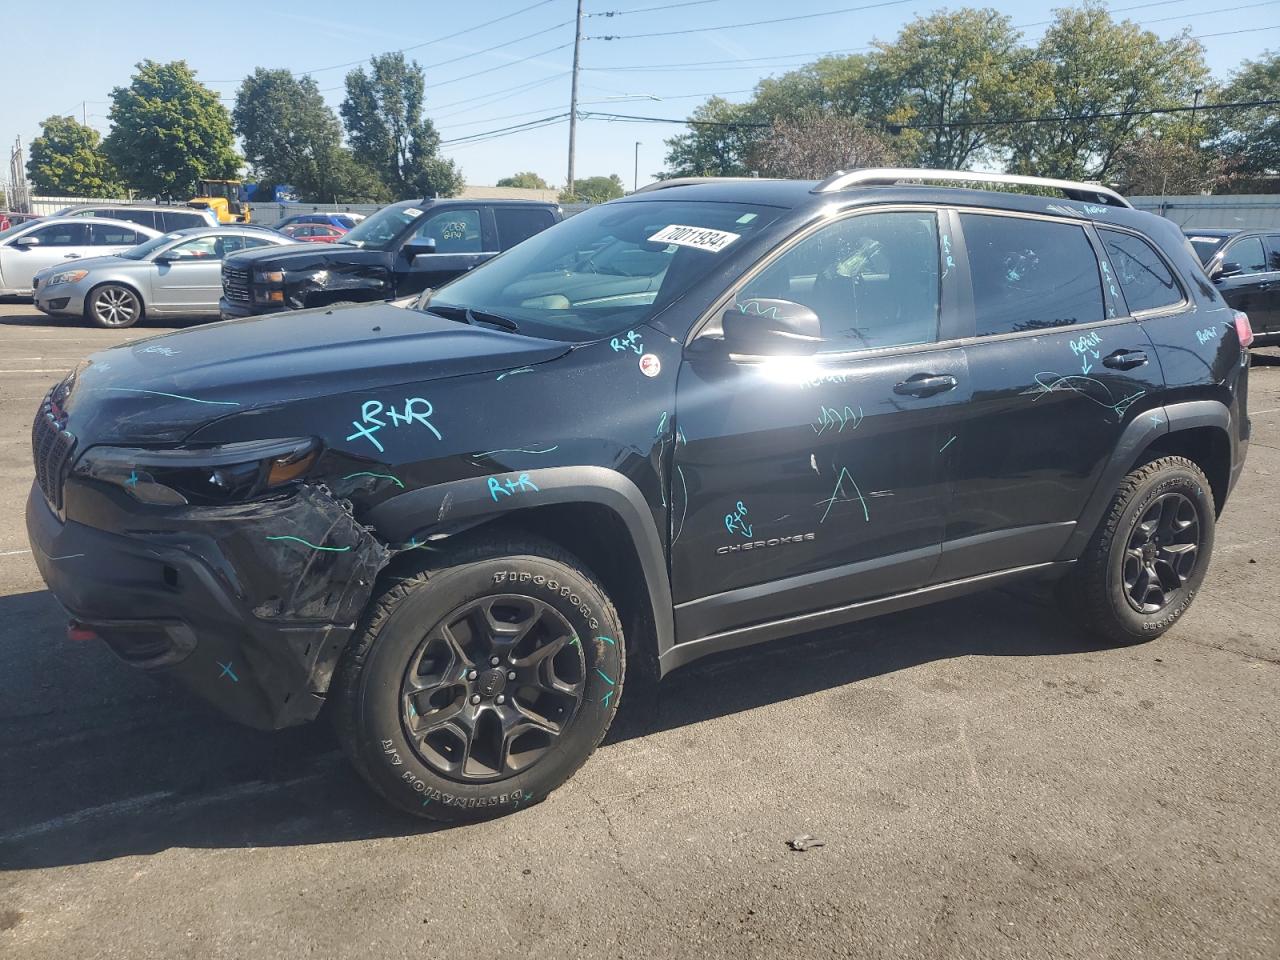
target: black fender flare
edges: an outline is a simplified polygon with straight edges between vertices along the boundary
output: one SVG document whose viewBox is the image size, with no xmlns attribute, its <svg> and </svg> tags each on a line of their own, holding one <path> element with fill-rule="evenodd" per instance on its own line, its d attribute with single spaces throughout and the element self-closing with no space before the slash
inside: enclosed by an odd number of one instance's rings
<svg viewBox="0 0 1280 960">
<path fill-rule="evenodd" d="M 498 496 L 490 489 L 490 476 L 462 479 L 411 490 L 378 504 L 363 518 L 385 542 L 399 544 L 425 540 L 434 531 L 460 531 L 495 518 L 546 505 L 588 503 L 603 506 L 618 516 L 625 526 L 642 569 L 655 632 L 656 654 L 659 658 L 674 645 L 674 612 L 663 540 L 653 518 L 652 509 L 636 485 L 620 472 L 600 466 L 564 466 L 502 474 L 502 478 L 526 475 L 537 490 L 518 490 L 515 494 Z"/>
<path fill-rule="evenodd" d="M 1213 400 L 1193 400 L 1149 408 L 1130 422 L 1123 431 L 1071 535 L 1056 558 L 1060 560 L 1073 560 L 1079 557 L 1101 521 L 1114 495 L 1115 490 L 1143 451 L 1163 436 L 1185 430 L 1203 427 L 1219 428 L 1230 440 L 1232 424 L 1232 411 L 1224 403 Z"/>
</svg>

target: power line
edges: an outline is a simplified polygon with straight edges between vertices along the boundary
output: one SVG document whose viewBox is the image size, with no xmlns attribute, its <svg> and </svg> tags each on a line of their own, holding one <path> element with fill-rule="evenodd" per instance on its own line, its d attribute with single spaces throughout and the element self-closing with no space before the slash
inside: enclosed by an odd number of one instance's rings
<svg viewBox="0 0 1280 960">
<path fill-rule="evenodd" d="M 444 42 L 466 34 L 518 16 L 555 1 L 553 0 L 539 0 L 518 10 L 494 18 L 448 35 L 386 52 L 393 53 L 403 53 Z M 302 76 L 364 64 L 377 54 L 371 54 L 368 56 L 357 60 L 301 71 L 289 71 L 294 77 Z M 206 80 L 205 83 L 237 83 L 241 80 Z"/>
<path fill-rule="evenodd" d="M 430 65 L 432 69 L 435 69 L 474 57 L 489 53 L 544 34 L 573 23 L 573 18 L 555 24 L 542 30 L 516 38 L 494 46 L 467 53 L 449 60 L 437 61 L 432 61 Z"/>
<path fill-rule="evenodd" d="M 1085 114 L 1003 118 L 965 121 L 950 121 L 898 124 L 885 122 L 885 126 L 894 130 L 989 126 L 1008 126 L 1032 123 L 1057 123 L 1148 116 L 1164 114 L 1280 105 L 1280 97 L 1213 104 L 1181 105 L 1158 108 Z M 723 127 L 748 129 L 770 127 L 770 123 L 752 122 L 688 120 L 599 112 L 582 112 L 583 118 L 635 122 L 669 123 L 692 126 Z"/>
<path fill-rule="evenodd" d="M 425 84 L 425 89 L 433 89 L 521 64 L 574 45 L 569 41 L 543 51 L 488 68 L 463 75 L 456 76 L 446 80 L 430 84 Z"/>
<path fill-rule="evenodd" d="M 434 105 L 438 109 L 444 109 L 465 104 L 473 104 L 468 109 L 443 116 L 453 116 L 459 113 L 467 113 L 476 106 L 483 106 L 488 104 L 476 104 L 475 101 L 485 100 L 491 102 L 505 98 L 509 94 L 523 92 L 568 76 L 570 71 L 565 71 L 553 75 L 484 94 L 477 95 L 447 103 Z M 442 119 L 442 115 L 436 115 L 436 119 Z"/>
<path fill-rule="evenodd" d="M 493 138 L 497 135 L 508 135 L 545 125 L 555 121 L 566 119 L 570 115 L 565 112 L 558 114 L 552 115 L 514 125 L 476 133 L 446 140 L 441 140 L 440 145 L 446 146 Z"/>
<path fill-rule="evenodd" d="M 808 58 L 818 58 L 871 50 L 874 44 L 865 44 L 856 47 L 770 55 L 751 58 L 737 58 L 734 65 L 726 66 L 722 65 L 708 66 L 705 60 L 666 63 L 657 66 L 653 63 L 602 67 L 586 67 L 582 69 L 594 72 L 664 72 L 676 68 L 704 71 L 719 71 L 740 69 L 749 69 L 749 64 L 762 64 L 766 61 L 796 61 L 797 65 L 809 62 Z M 1139 26 L 1170 21 L 1224 13 L 1257 7 L 1274 5 L 1275 0 L 1226 8 L 1219 8 L 1136 22 Z M 1188 0 L 1158 0 L 1129 6 L 1107 9 L 1107 13 L 1116 14 L 1154 7 L 1165 7 Z M 1013 29 L 1020 30 L 1053 23 L 1053 19 L 1013 25 Z M 771 66 L 788 66 L 792 63 L 778 63 Z"/>
<path fill-rule="evenodd" d="M 586 13 L 583 17 L 604 17 L 609 18 L 620 16 L 694 6 L 704 5 L 709 3 L 724 2 L 724 0 L 683 0 L 683 2 L 668 3 L 661 5 L 626 10 L 610 11 L 595 13 Z"/>
<path fill-rule="evenodd" d="M 915 0 L 881 0 L 881 2 L 815 13 L 796 15 L 779 18 L 668 31 L 620 35 L 609 35 L 590 38 L 602 40 L 622 40 L 683 35 L 789 22 L 793 22 L 893 6 L 899 6 Z"/>
</svg>

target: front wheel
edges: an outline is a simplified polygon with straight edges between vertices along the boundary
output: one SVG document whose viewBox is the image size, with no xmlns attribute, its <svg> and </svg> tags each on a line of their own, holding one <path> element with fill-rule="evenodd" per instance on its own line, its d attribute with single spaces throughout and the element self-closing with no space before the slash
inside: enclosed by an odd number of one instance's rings
<svg viewBox="0 0 1280 960">
<path fill-rule="evenodd" d="M 99 326 L 112 329 L 131 327 L 144 315 L 144 309 L 140 298 L 131 288 L 115 284 L 105 284 L 91 293 L 86 309 L 89 319 Z"/>
<path fill-rule="evenodd" d="M 440 566 L 427 565 L 394 581 L 371 601 L 364 625 L 347 650 L 333 684 L 334 718 L 345 751 L 368 782 L 395 806 L 419 816 L 452 822 L 514 811 L 544 798 L 582 766 L 606 733 L 618 708 L 626 665 L 619 617 L 603 590 L 579 562 L 547 542 L 524 540 L 518 543 L 471 546 Z"/>
<path fill-rule="evenodd" d="M 1153 639 L 1168 630 L 1188 610 L 1206 575 L 1214 542 L 1215 512 L 1210 485 L 1198 466 L 1186 458 L 1171 456 L 1150 461 L 1127 475 L 1112 499 L 1111 507 L 1069 576 L 1062 582 L 1059 596 L 1065 607 L 1085 628 L 1116 643 L 1127 644 Z"/>
</svg>

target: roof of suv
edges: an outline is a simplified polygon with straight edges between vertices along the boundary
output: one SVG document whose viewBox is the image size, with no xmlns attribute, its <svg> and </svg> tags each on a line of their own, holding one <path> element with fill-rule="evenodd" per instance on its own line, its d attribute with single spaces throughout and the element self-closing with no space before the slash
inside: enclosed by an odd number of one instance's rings
<svg viewBox="0 0 1280 960">
<path fill-rule="evenodd" d="M 199 214 L 205 212 L 207 208 L 194 208 L 182 205 L 164 205 L 138 204 L 122 202 L 108 202 L 102 203 L 77 204 L 69 206 L 58 212 L 57 216 L 68 216 L 80 211 L 105 209 L 120 210 L 140 210 L 158 212 L 174 212 L 191 214 L 192 213 Z"/>
<path fill-rule="evenodd" d="M 1095 212 L 1133 214 L 1130 204 L 1105 186 L 1057 180 L 962 171 L 916 170 L 888 168 L 839 173 L 825 181 L 748 178 L 686 178 L 652 183 L 623 199 L 628 200 L 695 199 L 717 202 L 751 202 L 796 210 L 851 202 L 942 202 L 1014 209 L 1042 209 L 1046 200 L 1085 205 L 1071 208 L 1072 214 L 1087 215 Z M 1001 184 L 1005 189 L 983 189 L 972 185 L 988 182 Z M 1058 191 L 1049 198 L 1030 189 Z"/>
</svg>

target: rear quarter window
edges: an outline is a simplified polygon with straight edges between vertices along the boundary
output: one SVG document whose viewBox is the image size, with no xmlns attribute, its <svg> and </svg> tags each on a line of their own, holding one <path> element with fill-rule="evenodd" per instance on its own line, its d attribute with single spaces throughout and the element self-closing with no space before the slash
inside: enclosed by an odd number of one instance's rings
<svg viewBox="0 0 1280 960">
<path fill-rule="evenodd" d="M 1130 313 L 1148 311 L 1178 305 L 1184 300 L 1184 293 L 1169 267 L 1150 244 L 1135 236 L 1102 229 L 1100 233 L 1108 258 L 1118 280 Z"/>
<path fill-rule="evenodd" d="M 530 209 L 495 207 L 494 212 L 498 233 L 500 249 L 504 251 L 554 224 L 554 218 L 551 212 L 545 209 Z"/>
</svg>

